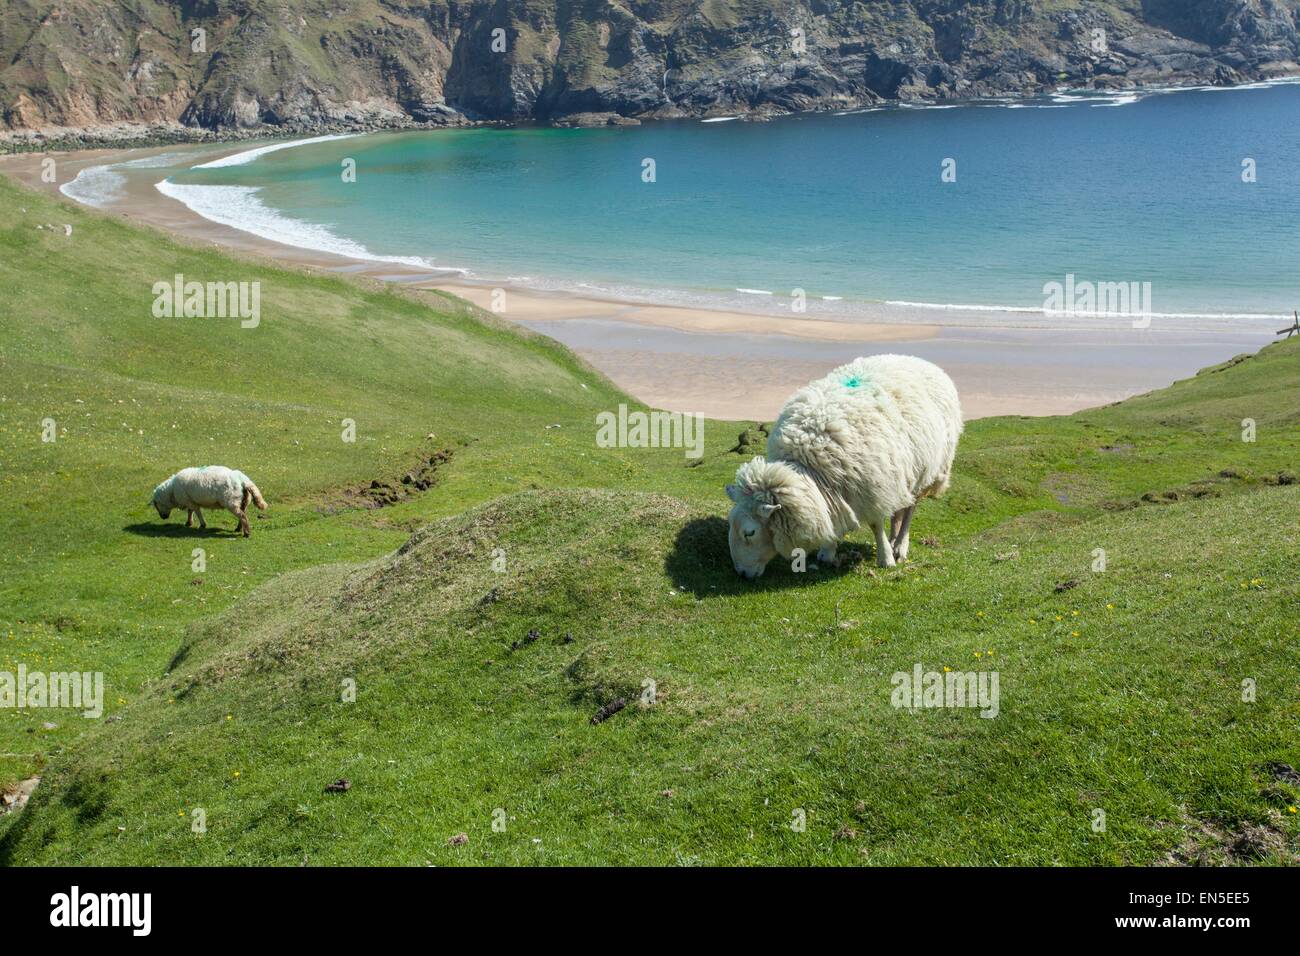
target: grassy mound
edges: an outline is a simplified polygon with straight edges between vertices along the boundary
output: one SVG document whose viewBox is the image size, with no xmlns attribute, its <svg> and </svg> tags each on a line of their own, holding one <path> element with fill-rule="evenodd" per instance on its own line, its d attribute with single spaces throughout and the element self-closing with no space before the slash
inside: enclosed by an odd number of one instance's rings
<svg viewBox="0 0 1300 956">
<path fill-rule="evenodd" d="M 1294 538 L 1300 422 L 1300 346 L 1293 342 L 1116 406 L 1055 419 L 988 419 L 969 426 L 950 496 L 918 509 L 912 562 L 893 572 L 872 569 L 868 537 L 856 535 L 843 566 L 796 573 L 777 565 L 756 585 L 736 580 L 727 557 L 722 484 L 739 462 L 736 425 L 708 423 L 705 461 L 689 468 L 680 450 L 596 449 L 593 414 L 627 400 L 558 347 L 490 324 L 460 304 L 284 271 L 185 246 L 0 185 L 0 200 L 28 211 L 0 232 L 11 297 L 1 305 L 0 433 L 7 438 L 0 502 L 0 592 L 7 662 L 49 669 L 104 670 L 110 691 L 105 721 L 0 711 L 0 777 L 43 776 L 28 808 L 0 822 L 0 863 L 1010 863 L 1295 862 L 1298 794 L 1283 766 L 1297 766 Z M 177 467 L 212 460 L 248 470 L 273 504 L 245 542 L 218 516 L 205 536 L 149 517 L 147 490 Z M 263 326 L 151 318 L 149 285 L 180 270 L 189 277 L 263 281 Z M 965 709 L 894 709 L 891 674 L 926 669 L 998 671 L 1002 698 L 996 719 Z M 401 476 L 442 450 L 429 490 L 407 494 Z M 39 442 L 45 416 L 68 425 L 55 444 Z M 73 221 L 72 240 L 33 225 Z M 358 442 L 340 441 L 341 418 L 358 422 Z M 207 548 L 207 572 L 191 571 L 192 548 Z M 1255 421 L 1256 441 L 1242 441 L 1242 419 Z"/>
<path fill-rule="evenodd" d="M 111 713 L 155 679 L 176 648 L 184 625 L 228 605 L 275 574 L 328 561 L 362 560 L 390 551 L 428 519 L 510 491 L 573 482 L 592 486 L 618 482 L 650 489 L 671 487 L 685 459 L 644 459 L 630 452 L 595 453 L 590 435 L 594 414 L 625 400 L 604 380 L 551 341 L 499 324 L 456 299 L 298 273 L 188 245 L 21 190 L 0 177 L 0 201 L 10 214 L 0 226 L 0 522 L 0 666 L 105 671 Z M 225 463 L 251 474 L 271 503 L 248 541 L 235 540 L 233 516 L 213 513 L 206 534 L 159 522 L 147 502 L 155 484 L 183 466 Z M 260 281 L 262 319 L 257 329 L 243 329 L 235 319 L 153 318 L 153 284 L 179 273 L 194 281 Z M 40 713 L 0 710 L 0 786 L 29 776 L 78 732 L 79 717 L 47 731 Z M 193 572 L 194 548 L 205 550 L 206 573 Z M 421 493 L 402 479 L 411 474 L 435 486 Z M 355 442 L 343 441 L 345 418 L 355 423 Z M 52 421 L 57 440 L 42 442 L 45 420 Z"/>
</svg>

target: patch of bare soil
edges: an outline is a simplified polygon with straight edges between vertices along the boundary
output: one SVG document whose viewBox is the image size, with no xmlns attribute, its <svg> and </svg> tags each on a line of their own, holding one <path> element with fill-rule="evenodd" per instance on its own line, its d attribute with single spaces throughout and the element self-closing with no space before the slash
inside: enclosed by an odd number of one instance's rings
<svg viewBox="0 0 1300 956">
<path fill-rule="evenodd" d="M 1233 357 L 1225 362 L 1218 365 L 1209 367 L 1199 370 L 1196 374 L 1197 376 L 1208 375 L 1218 373 L 1250 360 L 1256 356 L 1250 353 L 1244 353 Z"/>
<path fill-rule="evenodd" d="M 1183 487 L 1159 492 L 1147 492 L 1138 500 L 1115 500 L 1103 502 L 1101 506 L 1105 511 L 1122 511 L 1145 505 L 1173 504 L 1182 501 L 1221 497 L 1233 483 L 1249 486 L 1259 484 L 1270 486 L 1286 485 L 1295 483 L 1296 477 L 1287 472 L 1255 478 L 1249 477 L 1231 469 L 1222 469 L 1215 476 L 1198 479 Z"/>
<path fill-rule="evenodd" d="M 1273 761 L 1267 764 L 1264 769 L 1271 776 L 1278 781 L 1300 787 L 1300 772 L 1284 762 Z"/>
<path fill-rule="evenodd" d="M 1229 826 L 1221 822 L 1197 819 L 1184 812 L 1182 822 L 1183 840 L 1156 865 L 1169 866 L 1230 866 L 1272 863 L 1300 864 L 1300 849 L 1285 831 L 1281 812 L 1270 810 L 1265 824 L 1245 822 L 1237 826 Z"/>
<path fill-rule="evenodd" d="M 411 468 L 398 476 L 373 479 L 367 483 L 344 489 L 327 499 L 321 510 L 328 513 L 351 508 L 376 509 L 397 504 L 432 487 L 438 481 L 437 470 L 451 459 L 452 451 L 449 447 L 427 454 L 422 454 Z"/>
</svg>

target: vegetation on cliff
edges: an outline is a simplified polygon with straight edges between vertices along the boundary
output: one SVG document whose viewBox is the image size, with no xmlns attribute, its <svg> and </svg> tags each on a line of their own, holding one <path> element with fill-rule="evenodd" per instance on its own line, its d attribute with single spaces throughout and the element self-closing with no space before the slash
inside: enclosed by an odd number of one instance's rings
<svg viewBox="0 0 1300 956">
<path fill-rule="evenodd" d="M 0 120 L 9 130 L 100 127 L 116 123 L 169 125 L 193 131 L 458 123 L 472 120 L 551 121 L 576 113 L 658 117 L 836 108 L 891 99 L 968 97 L 1033 92 L 1062 85 L 1109 87 L 1164 83 L 1228 83 L 1299 72 L 1298 0 L 873 0 L 864 3 L 833 0 L 469 0 L 200 0 L 178 4 L 156 0 L 0 0 Z"/>
</svg>

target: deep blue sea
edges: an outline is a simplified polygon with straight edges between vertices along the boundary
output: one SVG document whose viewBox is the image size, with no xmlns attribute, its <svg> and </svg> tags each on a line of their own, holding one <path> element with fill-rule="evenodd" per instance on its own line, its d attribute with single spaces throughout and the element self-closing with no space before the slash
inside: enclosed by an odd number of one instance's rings
<svg viewBox="0 0 1300 956">
<path fill-rule="evenodd" d="M 618 129 L 485 129 L 369 134 L 259 150 L 171 174 L 161 188 L 204 215 L 264 236 L 312 248 L 460 270 L 478 279 L 652 300 L 786 310 L 799 289 L 813 311 L 849 317 L 882 302 L 1042 310 L 1045 284 L 1066 281 L 1151 283 L 1150 309 L 1157 314 L 1288 314 L 1300 301 L 1300 84 L 1277 84 L 1235 89 L 1104 95 L 1062 94 L 1029 100 L 789 116 L 766 122 L 679 120 Z"/>
</svg>

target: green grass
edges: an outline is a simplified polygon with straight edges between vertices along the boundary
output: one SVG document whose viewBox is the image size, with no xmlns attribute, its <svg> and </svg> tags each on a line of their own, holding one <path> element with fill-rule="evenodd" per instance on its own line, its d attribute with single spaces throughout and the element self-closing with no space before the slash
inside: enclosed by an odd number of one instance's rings
<svg viewBox="0 0 1300 956">
<path fill-rule="evenodd" d="M 455 299 L 302 274 L 188 245 L 1 184 L 0 275 L 0 668 L 103 670 L 108 708 L 99 722 L 64 711 L 0 711 L 0 783 L 43 776 L 27 810 L 0 819 L 0 863 L 597 863 L 1146 864 L 1170 858 L 1294 864 L 1299 794 L 1267 765 L 1300 764 L 1295 531 L 1300 485 L 1284 483 L 1300 451 L 1300 342 L 1286 343 L 1150 395 L 1068 417 L 989 419 L 969 425 L 950 495 L 917 510 L 912 561 L 898 571 L 873 571 L 867 536 L 855 535 L 844 567 L 797 574 L 776 565 L 755 585 L 730 572 L 723 516 L 738 424 L 708 422 L 704 462 L 691 468 L 680 450 L 597 449 L 593 415 L 628 399 L 556 344 L 501 326 Z M 244 541 L 229 515 L 212 515 L 207 534 L 159 522 L 146 503 L 153 484 L 185 464 L 239 466 L 256 479 L 273 506 Z M 179 272 L 189 279 L 262 282 L 262 323 L 151 317 L 151 284 Z M 936 669 L 999 671 L 1001 714 L 892 708 L 892 673 Z M 444 448 L 452 452 L 432 489 L 381 511 L 349 507 L 348 490 L 399 477 L 420 457 Z M 598 725 L 590 717 L 618 696 L 632 703 Z M 192 548 L 207 549 L 207 572 L 191 571 Z M 58 441 L 41 443 L 44 418 L 58 422 Z M 356 420 L 358 441 L 341 441 L 342 418 Z M 73 238 L 34 227 L 71 221 Z M 1257 681 L 1257 700 L 1242 702 L 1242 679 Z M 1257 441 L 1241 441 L 1244 418 L 1256 421 Z M 194 809 L 205 812 L 206 834 L 191 832 Z M 638 704 L 646 680 L 656 685 L 653 705 Z M 349 792 L 324 792 L 344 776 Z"/>
</svg>

